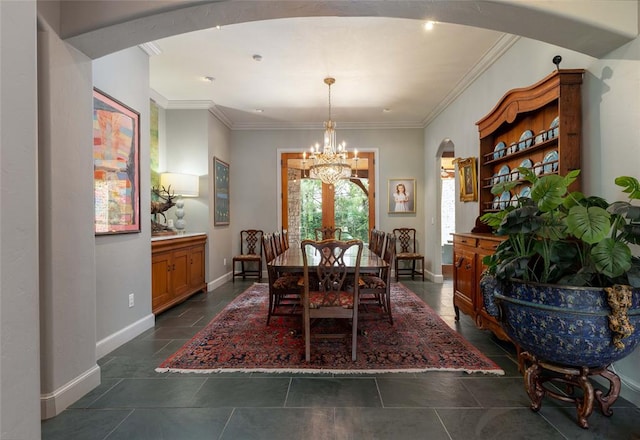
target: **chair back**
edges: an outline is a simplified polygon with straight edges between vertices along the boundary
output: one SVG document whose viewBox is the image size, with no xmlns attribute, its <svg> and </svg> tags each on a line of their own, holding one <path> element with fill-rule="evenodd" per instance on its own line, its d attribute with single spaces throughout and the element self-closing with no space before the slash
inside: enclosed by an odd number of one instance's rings
<svg viewBox="0 0 640 440">
<path fill-rule="evenodd" d="M 255 229 L 251 229 L 247 230 L 243 230 L 240 232 L 241 248 L 241 255 L 255 255 L 260 256 L 262 253 L 262 241 L 263 231 Z"/>
<path fill-rule="evenodd" d="M 372 229 L 370 236 L 371 236 L 369 248 L 373 252 L 380 257 L 382 257 L 384 251 L 385 241 L 385 232 L 377 229 Z"/>
<path fill-rule="evenodd" d="M 287 229 L 283 229 L 281 235 L 281 239 L 282 249 L 284 250 L 288 250 L 289 248 L 288 233 Z"/>
<path fill-rule="evenodd" d="M 265 261 L 267 263 L 271 262 L 276 257 L 272 242 L 272 234 L 264 234 L 262 238 L 262 246 L 264 251 Z"/>
<path fill-rule="evenodd" d="M 389 274 L 390 274 L 393 263 L 396 253 L 396 237 L 392 234 L 388 233 L 386 236 L 386 244 L 383 259 L 388 265 L 384 270 Z M 388 277 L 384 277 L 385 281 L 389 281 Z"/>
<path fill-rule="evenodd" d="M 315 228 L 315 235 L 316 241 L 331 239 L 341 240 L 341 228 L 337 227 L 324 227 L 320 228 Z"/>
<path fill-rule="evenodd" d="M 361 240 L 342 241 L 333 239 L 321 240 L 323 241 L 303 240 L 301 246 L 303 256 L 305 293 L 311 290 L 317 290 L 323 293 L 323 301 L 318 305 L 327 306 L 342 306 L 335 302 L 340 299 L 335 293 L 345 291 L 346 285 L 347 273 L 353 270 L 354 278 L 358 280 L 363 244 Z M 310 286 L 309 280 L 310 262 L 311 254 L 320 257 L 315 269 L 318 285 Z M 352 251 L 346 253 L 355 247 L 355 256 Z M 344 261 L 348 258 L 349 265 Z M 357 292 L 357 282 L 355 288 Z"/>
<path fill-rule="evenodd" d="M 413 253 L 417 252 L 416 239 L 416 229 L 412 228 L 397 228 L 393 230 L 393 235 L 395 236 L 400 249 L 398 253 Z"/>
<path fill-rule="evenodd" d="M 276 256 L 280 255 L 284 250 L 283 251 L 282 245 L 281 236 L 280 232 L 277 231 L 273 233 L 273 243 Z"/>
</svg>

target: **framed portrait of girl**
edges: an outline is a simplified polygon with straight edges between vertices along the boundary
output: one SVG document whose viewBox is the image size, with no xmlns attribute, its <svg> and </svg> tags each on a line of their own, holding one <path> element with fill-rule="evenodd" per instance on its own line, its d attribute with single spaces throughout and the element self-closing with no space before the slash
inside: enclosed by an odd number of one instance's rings
<svg viewBox="0 0 640 440">
<path fill-rule="evenodd" d="M 401 178 L 403 179 L 389 179 L 388 213 L 415 213 L 416 188 L 415 179 Z"/>
</svg>

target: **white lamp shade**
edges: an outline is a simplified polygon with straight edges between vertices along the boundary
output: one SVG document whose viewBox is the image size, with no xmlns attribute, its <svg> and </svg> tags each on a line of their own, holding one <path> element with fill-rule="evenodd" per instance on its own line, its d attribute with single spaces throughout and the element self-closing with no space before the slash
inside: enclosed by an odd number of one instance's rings
<svg viewBox="0 0 640 440">
<path fill-rule="evenodd" d="M 199 194 L 199 178 L 195 175 L 176 173 L 162 173 L 160 177 L 160 184 L 168 190 L 170 185 L 172 193 L 186 197 L 197 197 Z"/>
</svg>

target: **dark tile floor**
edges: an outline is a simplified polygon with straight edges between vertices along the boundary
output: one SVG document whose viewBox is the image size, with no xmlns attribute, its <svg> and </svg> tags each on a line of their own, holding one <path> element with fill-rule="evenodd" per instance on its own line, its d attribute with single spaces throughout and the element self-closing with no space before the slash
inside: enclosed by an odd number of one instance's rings
<svg viewBox="0 0 640 440">
<path fill-rule="evenodd" d="M 640 409 L 620 397 L 613 408 L 615 414 L 607 419 L 596 409 L 589 419 L 590 429 L 582 430 L 575 422 L 574 406 L 545 399 L 540 413 L 531 412 L 511 346 L 476 328 L 471 320 L 463 315 L 459 324 L 454 321 L 451 282 L 436 284 L 430 282 L 402 281 L 442 316 L 444 320 L 505 370 L 504 376 L 450 372 L 437 372 L 346 376 L 322 374 L 312 375 L 220 373 L 216 374 L 158 374 L 154 369 L 206 324 L 232 299 L 251 283 L 235 281 L 206 294 L 201 294 L 157 317 L 156 326 L 98 361 L 102 372 L 102 384 L 59 415 L 42 423 L 42 438 L 48 440 L 114 440 L 295 439 L 502 439 L 597 439 L 640 440 Z"/>
</svg>

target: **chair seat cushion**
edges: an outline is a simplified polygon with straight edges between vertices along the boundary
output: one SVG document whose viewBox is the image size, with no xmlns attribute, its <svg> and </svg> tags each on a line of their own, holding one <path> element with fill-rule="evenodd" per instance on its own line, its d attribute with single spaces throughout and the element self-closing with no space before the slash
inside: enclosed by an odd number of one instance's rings
<svg viewBox="0 0 640 440">
<path fill-rule="evenodd" d="M 386 282 L 381 278 L 377 276 L 373 275 L 362 275 L 359 279 L 359 287 L 362 289 L 386 289 Z"/>
<path fill-rule="evenodd" d="M 298 289 L 304 285 L 304 277 L 294 273 L 287 273 L 277 278 L 273 284 L 274 289 Z"/>
<path fill-rule="evenodd" d="M 348 309 L 353 309 L 353 293 L 342 291 L 334 292 L 309 291 L 309 298 L 310 308 L 315 309 L 330 306 L 339 306 Z"/>
<path fill-rule="evenodd" d="M 398 253 L 396 256 L 397 259 L 408 259 L 423 258 L 423 255 L 418 253 Z"/>
<path fill-rule="evenodd" d="M 239 261 L 257 261 L 261 259 L 260 255 L 256 254 L 246 254 L 244 255 L 238 255 L 233 257 L 234 260 Z"/>
</svg>

